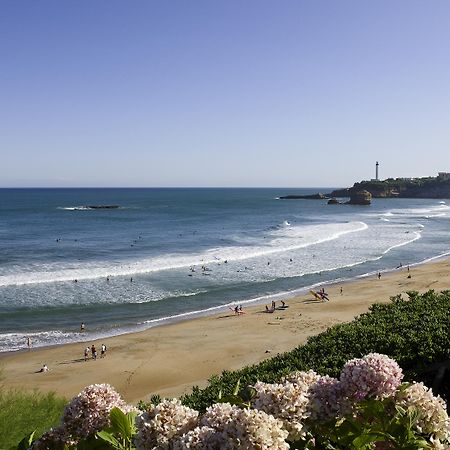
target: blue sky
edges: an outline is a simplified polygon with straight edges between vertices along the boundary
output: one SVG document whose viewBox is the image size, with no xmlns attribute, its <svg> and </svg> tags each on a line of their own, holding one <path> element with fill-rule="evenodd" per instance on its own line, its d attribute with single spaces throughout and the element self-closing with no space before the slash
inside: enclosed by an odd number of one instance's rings
<svg viewBox="0 0 450 450">
<path fill-rule="evenodd" d="M 347 186 L 358 180 L 374 178 L 376 160 L 380 161 L 380 178 L 435 175 L 439 171 L 450 171 L 450 3 L 446 0 L 420 1 L 414 0 L 338 1 L 330 0 L 122 1 L 1 0 L 0 9 L 0 187 L 33 186 L 274 186 L 286 187 Z"/>
</svg>

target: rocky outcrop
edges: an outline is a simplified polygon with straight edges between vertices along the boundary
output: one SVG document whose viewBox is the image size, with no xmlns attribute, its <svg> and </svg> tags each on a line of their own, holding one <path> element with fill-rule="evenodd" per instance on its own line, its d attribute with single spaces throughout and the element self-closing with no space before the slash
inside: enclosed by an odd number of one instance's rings
<svg viewBox="0 0 450 450">
<path fill-rule="evenodd" d="M 315 200 L 320 199 L 327 199 L 330 197 L 327 195 L 325 195 L 321 193 L 316 193 L 318 194 L 304 195 L 290 195 L 278 197 L 281 199 L 311 199 Z"/>
<path fill-rule="evenodd" d="M 341 202 L 339 202 L 336 198 L 332 198 L 326 203 L 330 205 L 341 204 Z"/>
<path fill-rule="evenodd" d="M 351 194 L 350 199 L 347 203 L 347 204 L 360 205 L 370 205 L 371 203 L 372 197 L 371 193 L 365 190 L 355 192 Z"/>
</svg>

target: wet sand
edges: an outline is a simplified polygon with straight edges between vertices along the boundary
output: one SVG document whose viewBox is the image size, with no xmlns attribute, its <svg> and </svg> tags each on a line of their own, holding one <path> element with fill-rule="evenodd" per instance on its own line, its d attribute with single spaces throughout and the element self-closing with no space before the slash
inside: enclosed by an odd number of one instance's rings
<svg viewBox="0 0 450 450">
<path fill-rule="evenodd" d="M 306 342 L 307 337 L 321 332 L 334 324 L 351 321 L 355 316 L 367 311 L 371 304 L 388 302 L 391 296 L 413 290 L 423 292 L 433 289 L 437 291 L 450 289 L 450 258 L 411 267 L 409 273 L 406 266 L 382 275 L 380 280 L 376 275 L 341 284 L 325 286 L 330 302 L 317 302 L 310 293 L 286 300 L 288 308 L 269 314 L 265 312 L 265 305 L 244 308 L 245 314 L 237 316 L 231 311 L 220 314 L 157 327 L 141 332 L 118 336 L 95 342 L 70 344 L 53 347 L 2 354 L 0 360 L 3 378 L 0 383 L 6 387 L 37 388 L 43 391 L 53 391 L 70 399 L 86 386 L 95 383 L 111 383 L 127 401 L 135 403 L 157 393 L 166 397 L 178 396 L 191 391 L 192 386 L 206 387 L 208 377 L 226 370 L 238 369 L 292 349 Z M 97 360 L 84 361 L 84 348 L 94 343 L 98 352 Z M 106 358 L 100 358 L 100 349 L 103 342 L 108 348 Z M 50 368 L 49 372 L 37 373 L 44 363 Z"/>
</svg>

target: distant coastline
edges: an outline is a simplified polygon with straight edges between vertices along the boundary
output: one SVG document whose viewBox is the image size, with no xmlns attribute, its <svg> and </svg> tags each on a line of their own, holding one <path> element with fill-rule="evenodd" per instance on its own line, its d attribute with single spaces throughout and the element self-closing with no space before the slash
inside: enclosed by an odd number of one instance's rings
<svg viewBox="0 0 450 450">
<path fill-rule="evenodd" d="M 363 191 L 369 192 L 373 198 L 421 198 L 446 199 L 450 198 L 450 173 L 442 172 L 435 177 L 411 178 L 389 178 L 385 180 L 374 179 L 369 181 L 362 181 L 354 183 L 353 187 L 334 190 L 329 193 L 318 193 L 310 195 L 294 195 L 280 196 L 280 199 L 326 199 L 351 197 L 357 193 Z"/>
</svg>

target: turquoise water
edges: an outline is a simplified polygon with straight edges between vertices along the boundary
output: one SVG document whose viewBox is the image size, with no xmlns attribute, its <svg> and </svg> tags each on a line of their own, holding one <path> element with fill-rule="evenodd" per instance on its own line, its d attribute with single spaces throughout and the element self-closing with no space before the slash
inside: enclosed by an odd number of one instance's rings
<svg viewBox="0 0 450 450">
<path fill-rule="evenodd" d="M 391 270 L 400 264 L 412 264 L 450 252 L 450 208 L 444 200 L 424 199 L 374 199 L 372 206 L 330 205 L 320 200 L 278 200 L 279 196 L 295 193 L 315 193 L 318 189 L 0 189 L 0 352 L 24 348 L 25 336 L 31 336 L 34 346 L 94 339 L 150 327 L 164 322 L 220 310 L 237 303 L 270 302 L 272 298 L 288 297 L 317 284 L 359 276 L 381 270 Z M 86 205 L 119 205 L 118 209 L 88 209 Z M 79 334 L 80 322 L 86 323 L 86 333 Z"/>
</svg>

